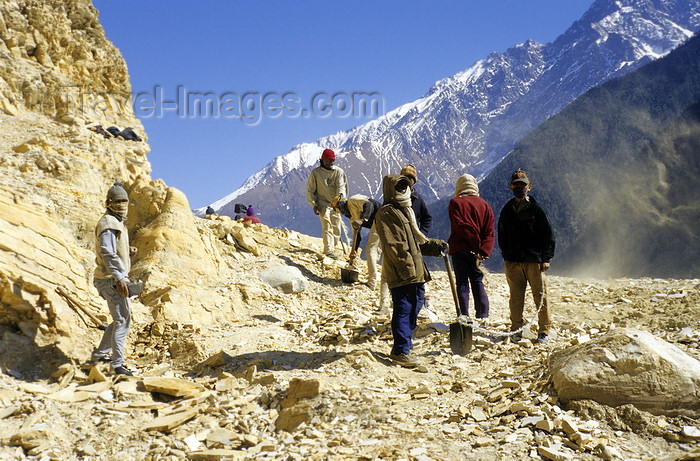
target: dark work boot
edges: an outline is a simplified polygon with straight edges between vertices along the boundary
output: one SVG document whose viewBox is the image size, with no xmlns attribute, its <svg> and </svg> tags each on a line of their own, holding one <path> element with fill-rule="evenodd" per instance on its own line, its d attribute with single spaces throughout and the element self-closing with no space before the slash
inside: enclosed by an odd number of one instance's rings
<svg viewBox="0 0 700 461">
<path fill-rule="evenodd" d="M 545 333 L 539 333 L 537 339 L 533 342 L 539 344 L 544 344 L 549 342 L 548 335 Z"/>
<path fill-rule="evenodd" d="M 409 368 L 414 368 L 420 364 L 416 357 L 412 354 L 407 354 L 401 353 L 403 354 L 391 354 L 389 357 L 393 362 L 404 367 Z"/>
<path fill-rule="evenodd" d="M 129 370 L 129 369 L 122 365 L 122 366 L 115 367 L 113 370 L 116 375 L 122 375 L 130 377 L 134 376 L 133 372 Z"/>
</svg>

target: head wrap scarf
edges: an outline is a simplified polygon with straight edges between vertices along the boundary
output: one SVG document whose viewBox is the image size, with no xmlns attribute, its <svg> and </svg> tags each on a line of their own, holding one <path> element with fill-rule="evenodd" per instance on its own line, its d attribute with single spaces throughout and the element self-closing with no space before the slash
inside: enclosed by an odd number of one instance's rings
<svg viewBox="0 0 700 461">
<path fill-rule="evenodd" d="M 411 187 L 407 187 L 402 191 L 396 191 L 395 199 L 401 210 L 407 218 L 416 240 L 419 245 L 428 241 L 428 239 L 420 230 L 418 226 L 414 211 L 412 208 L 411 193 Z"/>
<path fill-rule="evenodd" d="M 115 182 L 109 189 L 107 194 L 106 207 L 115 214 L 124 219 L 126 218 L 128 210 L 128 195 L 121 182 Z"/>
<path fill-rule="evenodd" d="M 458 178 L 456 185 L 455 193 L 455 197 L 458 197 L 462 195 L 479 196 L 479 190 L 478 185 L 476 179 L 472 175 L 468 174 L 464 174 Z"/>
</svg>

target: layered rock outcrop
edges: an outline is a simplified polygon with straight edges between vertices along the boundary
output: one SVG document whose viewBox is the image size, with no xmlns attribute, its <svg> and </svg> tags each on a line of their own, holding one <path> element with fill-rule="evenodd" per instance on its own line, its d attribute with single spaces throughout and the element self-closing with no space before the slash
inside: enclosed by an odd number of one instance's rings
<svg viewBox="0 0 700 461">
<path fill-rule="evenodd" d="M 65 353 L 90 352 L 86 343 L 99 333 L 86 327 L 64 295 L 57 294 L 58 287 L 92 314 L 107 320 L 105 305 L 90 282 L 94 265 L 94 226 L 104 210 L 106 191 L 116 179 L 123 182 L 130 195 L 129 227 L 132 244 L 141 250 L 133 262 L 132 276 L 146 280 L 148 311 L 157 319 L 210 319 L 231 316 L 237 297 L 207 287 L 219 284 L 221 265 L 207 229 L 197 229 L 185 195 L 150 176 L 151 168 L 146 156 L 150 149 L 141 123 L 134 117 L 130 104 L 130 86 L 126 64 L 116 47 L 106 38 L 90 0 L 49 1 L 13 0 L 0 3 L 0 125 L 4 134 L 0 138 L 0 325 L 13 334 L 18 332 L 32 339 L 39 348 L 54 343 Z M 137 142 L 114 137 L 106 138 L 90 130 L 96 125 L 132 128 L 145 141 Z"/>
<path fill-rule="evenodd" d="M 21 0 L 3 1 L 0 7 L 0 72 L 4 76 L 0 82 L 0 92 L 3 101 L 1 109 L 12 114 L 27 109 L 52 117 L 57 114 L 66 115 L 74 108 L 70 106 L 79 102 L 97 104 L 97 96 L 103 96 L 98 109 L 108 115 L 122 113 L 127 118 L 132 117 L 128 102 L 131 91 L 126 64 L 118 51 L 106 38 L 98 19 L 98 13 L 90 1 L 80 0 L 25 1 Z"/>
</svg>

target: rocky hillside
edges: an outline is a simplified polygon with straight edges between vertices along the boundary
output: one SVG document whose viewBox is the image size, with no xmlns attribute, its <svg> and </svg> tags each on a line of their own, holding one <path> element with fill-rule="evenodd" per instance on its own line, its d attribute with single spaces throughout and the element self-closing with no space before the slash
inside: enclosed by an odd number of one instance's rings
<svg viewBox="0 0 700 461">
<path fill-rule="evenodd" d="M 507 290 L 502 274 L 488 274 L 486 284 L 492 303 L 490 320 L 476 325 L 474 349 L 465 357 L 451 355 L 446 331 L 455 314 L 446 274 L 438 271 L 428 286 L 432 308 L 424 310 L 415 334 L 415 352 L 423 364 L 414 371 L 397 367 L 387 359 L 391 338 L 390 317 L 376 313 L 378 298 L 364 284 L 344 285 L 338 278 L 343 263 L 319 255 L 321 240 L 290 231 L 235 222 L 226 217 L 193 218 L 184 194 L 150 178 L 146 142 L 105 137 L 88 129 L 97 125 L 132 128 L 145 140 L 142 127 L 116 95 L 129 94 L 125 63 L 106 39 L 89 0 L 47 2 L 16 0 L 0 3 L 0 83 L 2 87 L 0 164 L 0 459 L 412 459 L 519 459 L 538 456 L 547 459 L 696 459 L 700 454 L 700 325 L 697 320 L 700 280 L 629 279 L 604 281 L 549 278 L 554 324 L 550 344 L 534 346 L 530 327 L 516 344 L 507 335 Z M 94 226 L 103 209 L 106 190 L 116 178 L 124 181 L 130 196 L 128 228 L 137 250 L 131 277 L 146 280 L 146 291 L 132 303 L 133 317 L 126 347 L 127 364 L 138 376 L 126 379 L 112 375 L 108 367 L 86 361 L 110 315 L 90 282 L 94 264 Z M 83 94 L 111 95 L 96 110 L 72 110 L 60 88 L 77 85 Z M 41 89 L 33 99 L 33 82 Z"/>
<path fill-rule="evenodd" d="M 8 359 L 8 352 L 36 348 L 19 331 L 3 333 L 3 371 L 0 378 L 0 456 L 66 459 L 407 459 L 414 460 L 629 459 L 688 460 L 700 457 L 700 324 L 697 317 L 700 280 L 624 279 L 602 281 L 552 277 L 548 278 L 554 325 L 549 345 L 532 345 L 533 330 L 525 330 L 524 339 L 514 344 L 508 337 L 508 289 L 502 274 L 487 274 L 486 283 L 491 302 L 491 317 L 475 329 L 473 349 L 465 358 L 451 354 L 447 331 L 455 313 L 446 272 L 435 271 L 428 287 L 431 305 L 419 318 L 414 350 L 422 365 L 412 370 L 393 365 L 388 359 L 391 343 L 390 317 L 377 313 L 378 297 L 363 284 L 345 285 L 338 278 L 342 264 L 319 255 L 320 239 L 258 225 L 246 228 L 248 238 L 240 238 L 243 226 L 223 217 L 197 221 L 197 228 L 226 265 L 225 284 L 238 287 L 244 298 L 233 319 L 152 322 L 148 306 L 134 300 L 134 321 L 127 343 L 127 364 L 138 376 L 126 379 L 112 377 L 107 367 L 86 362 L 87 353 L 63 355 L 37 349 L 52 375 L 38 373 L 36 364 Z M 99 331 L 79 320 L 77 327 L 94 344 Z M 525 318 L 536 318 L 531 304 Z"/>
<path fill-rule="evenodd" d="M 23 334 L 40 348 L 56 344 L 65 354 L 85 350 L 84 327 L 64 296 L 57 294 L 58 287 L 93 313 L 103 308 L 90 279 L 94 266 L 94 225 L 104 211 L 105 192 L 115 180 L 123 181 L 131 197 L 128 224 L 133 244 L 141 250 L 134 262 L 133 276 L 147 281 L 151 313 L 155 318 L 184 319 L 230 318 L 235 298 L 227 290 L 217 291 L 221 283 L 220 269 L 223 263 L 197 230 L 184 194 L 150 178 L 147 138 L 139 121 L 133 117 L 128 99 L 131 92 L 126 64 L 118 51 L 106 38 L 90 0 L 50 1 L 2 1 L 0 10 L 0 150 L 0 323 Z M 88 129 L 98 124 L 104 127 L 132 128 L 145 141 L 137 142 L 115 137 L 106 138 Z"/>
<path fill-rule="evenodd" d="M 377 119 L 352 129 L 293 147 L 287 154 L 276 158 L 262 170 L 249 178 L 243 186 L 215 203 L 214 208 L 220 213 L 234 216 L 234 203 L 253 204 L 270 225 L 289 228 L 312 235 L 321 235 L 318 220 L 307 204 L 304 192 L 310 170 L 317 165 L 322 150 L 328 146 L 338 153 L 337 165 L 345 169 L 348 176 L 350 194 L 360 193 L 377 198 L 381 195 L 381 179 L 386 174 L 397 171 L 408 162 L 416 164 L 421 181 L 420 191 L 429 202 L 452 194 L 455 179 L 465 171 L 481 179 L 510 151 L 518 140 L 590 88 L 631 71 L 662 56 L 678 46 L 700 29 L 700 4 L 698 0 L 684 1 L 596 0 L 583 16 L 551 43 L 542 44 L 529 40 L 501 52 L 490 54 L 463 71 L 435 83 L 421 99 L 407 103 Z"/>
</svg>

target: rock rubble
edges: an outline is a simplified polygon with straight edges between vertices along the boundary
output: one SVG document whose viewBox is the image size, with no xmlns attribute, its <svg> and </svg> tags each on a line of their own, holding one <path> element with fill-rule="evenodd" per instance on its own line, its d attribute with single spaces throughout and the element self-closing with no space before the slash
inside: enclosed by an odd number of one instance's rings
<svg viewBox="0 0 700 461">
<path fill-rule="evenodd" d="M 147 144 L 99 136 L 89 130 L 96 125 L 143 128 L 120 98 L 131 94 L 125 62 L 105 36 L 90 0 L 43 2 L 36 0 L 10 0 L 0 3 L 0 255 L 0 459 L 415 459 L 697 459 L 700 424 L 696 413 L 651 412 L 664 404 L 665 389 L 655 389 L 653 405 L 645 407 L 632 399 L 599 403 L 598 394 L 561 397 L 553 373 L 556 357 L 601 344 L 608 335 L 630 328 L 653 336 L 655 343 L 669 345 L 689 363 L 700 358 L 699 281 L 652 279 L 585 280 L 551 276 L 548 280 L 554 326 L 548 345 L 533 344 L 533 331 L 526 329 L 517 344 L 508 338 L 507 289 L 503 274 L 486 274 L 486 288 L 491 300 L 491 318 L 475 325 L 475 348 L 465 357 L 451 355 L 447 331 L 455 313 L 446 273 L 435 271 L 427 289 L 431 308 L 424 310 L 415 333 L 415 352 L 422 365 L 410 371 L 388 361 L 391 340 L 390 316 L 379 311 L 379 296 L 362 283 L 344 284 L 339 279 L 344 262 L 322 256 L 320 240 L 288 230 L 240 223 L 225 217 L 194 218 L 184 194 L 150 177 Z M 108 366 L 87 361 L 109 315 L 91 283 L 94 266 L 94 226 L 103 211 L 106 190 L 116 178 L 124 181 L 130 196 L 128 228 L 138 254 L 133 261 L 132 277 L 146 282 L 143 294 L 132 303 L 132 326 L 127 342 L 127 366 L 137 372 L 133 379 L 112 375 Z M 112 94 L 100 111 L 70 111 L 73 95 Z M 602 356 L 626 370 L 619 344 Z M 272 268 L 285 268 L 272 279 L 265 273 Z M 360 263 L 360 282 L 367 280 L 366 268 Z M 614 396 L 626 390 L 607 386 Z M 75 88 L 76 94 L 63 94 L 66 87 Z M 674 394 L 692 388 L 675 386 Z"/>
<path fill-rule="evenodd" d="M 446 274 L 437 270 L 429 287 L 432 313 L 421 317 L 416 334 L 416 352 L 423 364 L 424 372 L 408 370 L 392 365 L 387 356 L 391 344 L 390 317 L 377 313 L 378 296 L 361 283 L 346 285 L 339 281 L 340 262 L 327 266 L 319 252 L 319 240 L 298 235 L 298 245 L 289 245 L 285 231 L 255 225 L 249 228 L 261 251 L 259 257 L 213 233 L 212 246 L 233 266 L 243 266 L 234 284 L 255 288 L 235 319 L 224 323 L 137 322 L 129 365 L 138 370 L 139 378 L 114 378 L 106 368 L 73 361 L 57 366 L 51 378 L 25 382 L 21 373 L 2 375 L 0 397 L 4 405 L 0 427 L 3 446 L 0 451 L 14 456 L 167 459 L 347 459 L 520 459 L 533 456 L 548 459 L 693 459 L 697 452 L 698 421 L 691 416 L 654 415 L 630 405 L 610 406 L 583 399 L 562 403 L 550 374 L 557 353 L 596 343 L 624 326 L 640 328 L 666 340 L 695 361 L 700 356 L 697 319 L 682 326 L 677 323 L 688 305 L 698 302 L 697 280 L 618 280 L 585 282 L 556 277 L 549 278 L 556 330 L 549 345 L 533 345 L 528 338 L 513 344 L 507 336 L 507 288 L 502 274 L 487 274 L 487 288 L 494 307 L 491 318 L 475 328 L 476 346 L 467 357 L 452 356 L 445 327 L 452 319 L 453 306 Z M 297 267 L 306 276 L 309 290 L 286 293 L 267 286 L 256 274 L 275 263 Z M 663 305 L 662 313 L 638 316 L 639 309 L 657 309 Z M 684 297 L 658 297 L 659 292 L 685 293 Z M 196 225 L 210 229 L 208 219 Z M 619 301 L 621 291 L 631 302 Z"/>
</svg>

